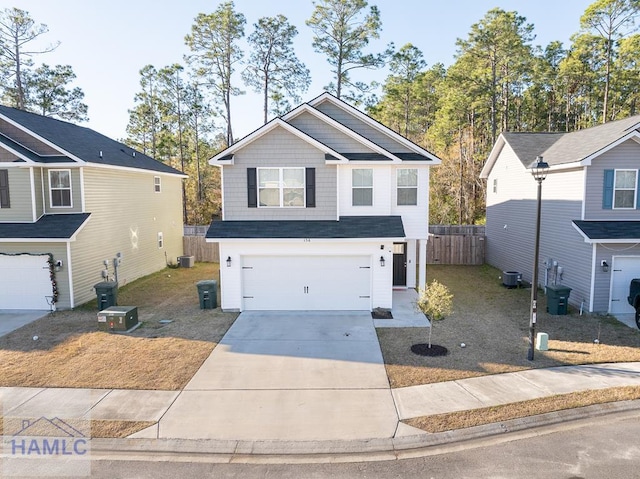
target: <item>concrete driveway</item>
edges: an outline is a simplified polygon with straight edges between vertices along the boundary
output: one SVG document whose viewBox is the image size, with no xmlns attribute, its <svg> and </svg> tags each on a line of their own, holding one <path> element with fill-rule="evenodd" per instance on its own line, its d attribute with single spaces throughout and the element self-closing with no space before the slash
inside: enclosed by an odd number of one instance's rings
<svg viewBox="0 0 640 479">
<path fill-rule="evenodd" d="M 0 310 L 0 337 L 5 335 L 27 324 L 43 317 L 49 313 L 49 311 L 43 310 Z"/>
<path fill-rule="evenodd" d="M 219 344 L 159 422 L 158 437 L 179 437 L 240 440 L 335 440 L 393 437 L 399 424 L 372 318 L 369 312 L 243 312 Z"/>
</svg>

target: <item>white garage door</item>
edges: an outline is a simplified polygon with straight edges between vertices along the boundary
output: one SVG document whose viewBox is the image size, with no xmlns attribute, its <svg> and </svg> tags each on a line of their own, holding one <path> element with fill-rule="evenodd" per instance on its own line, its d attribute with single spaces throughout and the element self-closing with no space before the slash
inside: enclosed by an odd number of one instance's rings
<svg viewBox="0 0 640 479">
<path fill-rule="evenodd" d="M 0 255 L 0 309 L 49 310 L 53 292 L 48 261 L 48 255 Z"/>
<path fill-rule="evenodd" d="M 612 262 L 611 288 L 610 305 L 609 312 L 612 314 L 633 313 L 634 309 L 629 305 L 627 299 L 629 291 L 629 284 L 632 278 L 640 278 L 640 257 L 634 256 L 614 256 Z"/>
<path fill-rule="evenodd" d="M 242 277 L 243 299 L 244 310 L 371 310 L 371 258 L 366 256 L 244 256 L 243 261 Z"/>
</svg>

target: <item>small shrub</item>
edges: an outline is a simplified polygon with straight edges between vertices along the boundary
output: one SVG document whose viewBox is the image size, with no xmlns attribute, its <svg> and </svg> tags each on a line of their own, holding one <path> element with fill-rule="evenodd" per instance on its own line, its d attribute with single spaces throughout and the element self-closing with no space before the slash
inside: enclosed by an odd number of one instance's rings
<svg viewBox="0 0 640 479">
<path fill-rule="evenodd" d="M 437 321 L 443 320 L 447 316 L 452 313 L 452 309 L 453 295 L 446 286 L 434 279 L 431 283 L 424 288 L 419 288 L 419 297 L 416 304 L 417 309 L 426 315 L 430 320 Z"/>
<path fill-rule="evenodd" d="M 431 349 L 432 345 L 431 340 L 434 321 L 440 321 L 452 313 L 453 295 L 446 286 L 434 279 L 431 283 L 424 288 L 419 288 L 419 296 L 415 307 L 429 318 L 430 324 L 428 340 L 428 348 Z"/>
</svg>

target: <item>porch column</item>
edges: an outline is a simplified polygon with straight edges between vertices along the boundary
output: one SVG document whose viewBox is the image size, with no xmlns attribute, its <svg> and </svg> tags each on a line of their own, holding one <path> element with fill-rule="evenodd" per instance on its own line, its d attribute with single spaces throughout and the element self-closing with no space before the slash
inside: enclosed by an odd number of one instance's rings
<svg viewBox="0 0 640 479">
<path fill-rule="evenodd" d="M 426 284 L 427 278 L 426 274 L 427 260 L 427 239 L 419 239 L 418 242 L 418 261 L 419 275 L 418 273 L 419 280 L 418 287 L 423 288 Z"/>
</svg>

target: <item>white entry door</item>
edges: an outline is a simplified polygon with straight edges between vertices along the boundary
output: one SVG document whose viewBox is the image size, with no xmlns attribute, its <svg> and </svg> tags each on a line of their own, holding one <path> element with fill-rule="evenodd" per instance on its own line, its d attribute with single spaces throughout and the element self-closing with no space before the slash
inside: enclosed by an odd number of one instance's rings
<svg viewBox="0 0 640 479">
<path fill-rule="evenodd" d="M 245 256 L 242 260 L 242 285 L 243 309 L 248 310 L 371 310 L 371 258 L 367 256 Z"/>
<path fill-rule="evenodd" d="M 48 255 L 0 255 L 0 309 L 50 310 L 49 304 L 52 298 L 53 291 L 48 260 Z"/>
<path fill-rule="evenodd" d="M 609 311 L 611 314 L 634 313 L 633 307 L 629 305 L 627 299 L 629 292 L 629 285 L 631 280 L 635 278 L 640 278 L 640 257 L 636 256 L 614 256 L 612 260 L 611 289 Z"/>
</svg>

